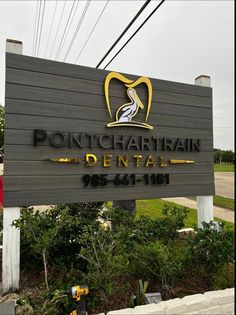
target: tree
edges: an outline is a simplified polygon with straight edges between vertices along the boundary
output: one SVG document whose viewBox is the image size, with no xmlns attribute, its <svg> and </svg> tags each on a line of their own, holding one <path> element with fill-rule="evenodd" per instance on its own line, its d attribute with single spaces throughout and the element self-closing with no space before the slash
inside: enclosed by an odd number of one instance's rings
<svg viewBox="0 0 236 315">
<path fill-rule="evenodd" d="M 234 161 L 234 153 L 230 150 L 225 150 L 227 151 L 223 151 L 222 156 L 222 161 L 226 163 L 233 163 Z"/>
<path fill-rule="evenodd" d="M 228 150 L 214 149 L 214 163 L 234 163 L 235 159 L 235 154 L 232 150 Z"/>
<path fill-rule="evenodd" d="M 219 149 L 214 149 L 214 163 L 221 163 L 222 159 L 222 151 Z"/>
</svg>

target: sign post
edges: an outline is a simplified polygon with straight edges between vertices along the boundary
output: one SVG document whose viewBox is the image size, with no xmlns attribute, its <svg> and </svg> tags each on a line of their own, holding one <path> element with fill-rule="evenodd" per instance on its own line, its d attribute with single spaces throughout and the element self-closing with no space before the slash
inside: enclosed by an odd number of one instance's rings
<svg viewBox="0 0 236 315">
<path fill-rule="evenodd" d="M 20 207 L 3 207 L 3 241 L 2 264 L 2 278 L 3 292 L 15 291 L 19 289 L 20 265 L 20 230 L 15 228 L 11 226 L 13 221 L 20 218 Z M 22 54 L 23 47 L 21 42 L 13 40 L 6 40 L 6 53 Z"/>
<path fill-rule="evenodd" d="M 197 196 L 197 201 L 198 221 L 198 227 L 202 227 L 202 222 L 209 222 L 214 220 L 213 207 L 213 196 Z M 211 87 L 211 81 L 209 76 L 202 75 L 195 78 L 195 84 L 200 86 Z"/>
</svg>

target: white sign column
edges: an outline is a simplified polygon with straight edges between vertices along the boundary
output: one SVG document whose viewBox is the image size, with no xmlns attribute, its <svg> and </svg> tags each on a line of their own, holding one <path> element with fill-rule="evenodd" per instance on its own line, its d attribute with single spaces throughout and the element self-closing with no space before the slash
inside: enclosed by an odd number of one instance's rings
<svg viewBox="0 0 236 315">
<path fill-rule="evenodd" d="M 19 289 L 20 267 L 20 230 L 12 226 L 13 221 L 20 218 L 20 207 L 14 207 L 10 208 L 3 208 L 3 241 L 2 264 L 2 278 L 3 292 L 15 291 Z M 22 42 L 7 39 L 6 44 L 6 52 L 18 54 L 22 54 L 23 52 Z"/>
<path fill-rule="evenodd" d="M 202 222 L 208 222 L 208 223 L 214 219 L 213 212 L 213 196 L 197 196 L 197 201 L 198 221 L 198 227 L 202 227 Z M 203 75 L 201 75 L 196 78 L 195 79 L 195 85 L 210 87 L 211 85 L 211 80 L 209 76 Z"/>
</svg>

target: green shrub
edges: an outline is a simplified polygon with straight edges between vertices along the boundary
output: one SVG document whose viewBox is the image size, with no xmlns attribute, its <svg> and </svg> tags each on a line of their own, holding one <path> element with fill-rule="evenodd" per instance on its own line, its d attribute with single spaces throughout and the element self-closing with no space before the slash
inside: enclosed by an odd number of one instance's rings
<svg viewBox="0 0 236 315">
<path fill-rule="evenodd" d="M 170 242 L 178 238 L 178 234 L 177 230 L 178 230 L 184 227 L 184 222 L 186 218 L 189 211 L 188 209 L 184 207 L 178 208 L 174 206 L 168 207 L 164 205 L 163 212 L 163 217 L 156 219 L 152 219 L 148 217 L 140 216 L 135 222 L 135 228 L 137 232 L 142 231 L 139 234 L 140 240 L 142 239 L 144 242 L 152 240 L 160 240 L 166 243 Z"/>
<path fill-rule="evenodd" d="M 181 209 L 174 207 L 164 209 L 163 217 L 153 220 L 146 217 L 140 217 L 136 219 L 127 211 L 112 209 L 106 213 L 101 202 L 97 204 L 80 204 L 60 205 L 41 213 L 30 208 L 23 209 L 20 219 L 14 225 L 21 228 L 21 236 L 22 240 L 21 253 L 22 265 L 28 260 L 41 270 L 44 265 L 45 271 L 49 273 L 50 290 L 42 290 L 36 300 L 29 299 L 30 305 L 35 306 L 36 313 L 40 315 L 40 310 L 44 309 L 44 314 L 66 314 L 70 312 L 72 304 L 63 293 L 74 285 L 84 284 L 88 286 L 90 292 L 88 298 L 90 309 L 99 312 L 111 310 L 118 305 L 122 308 L 130 306 L 130 296 L 136 289 L 137 279 L 148 281 L 150 291 L 154 288 L 163 293 L 165 297 L 175 296 L 172 289 L 180 280 L 186 283 L 191 287 L 191 280 L 196 279 L 203 283 L 205 289 L 230 287 L 232 283 L 232 264 L 234 260 L 233 237 L 233 231 L 221 224 L 220 232 L 215 230 L 213 223 L 204 223 L 202 228 L 196 230 L 195 236 L 179 241 L 177 230 L 182 228 L 188 211 L 185 207 Z M 111 221 L 113 226 L 112 230 L 106 229 L 97 220 L 101 211 L 103 216 Z"/>
<path fill-rule="evenodd" d="M 184 227 L 184 222 L 187 216 L 189 210 L 185 207 L 179 208 L 173 206 L 169 208 L 166 206 L 164 206 L 163 211 L 163 217 L 156 219 L 151 219 L 150 217 L 142 216 L 135 220 L 134 216 L 127 211 L 114 209 L 109 210 L 107 214 L 107 218 L 111 221 L 113 228 L 113 232 L 119 232 L 123 231 L 128 239 L 132 238 L 134 242 L 140 244 L 145 243 L 148 241 L 162 240 L 164 242 L 168 242 L 178 238 L 178 234 L 177 230 Z"/>
<path fill-rule="evenodd" d="M 226 263 L 222 265 L 220 265 L 220 266 L 215 273 L 212 278 L 212 289 L 215 290 L 221 290 L 234 287 L 235 280 L 234 273 L 234 264 L 232 263 Z"/>
<path fill-rule="evenodd" d="M 146 244 L 138 245 L 134 248 L 132 256 L 136 275 L 145 279 L 149 280 L 155 278 L 163 286 L 172 286 L 178 278 L 182 277 L 184 273 L 187 257 L 188 259 L 188 249 L 185 247 L 176 246 L 172 243 L 173 244 L 165 244 L 159 241 L 154 242 L 150 242 Z"/>
<path fill-rule="evenodd" d="M 99 229 L 99 230 L 88 227 L 87 230 L 83 235 L 83 243 L 79 257 L 83 258 L 87 262 L 88 266 L 87 272 L 83 276 L 83 282 L 87 284 L 93 293 L 98 302 L 102 301 L 106 305 L 108 304 L 111 297 L 128 287 L 127 277 L 129 272 L 129 254 L 122 250 L 122 246 L 120 246 L 120 240 L 114 237 L 110 230 Z"/>
<path fill-rule="evenodd" d="M 188 239 L 189 248 L 190 252 L 190 256 L 192 265 L 199 266 L 203 266 L 207 275 L 210 276 L 215 273 L 217 269 L 225 263 L 230 263 L 234 261 L 234 245 L 233 247 L 234 234 L 233 230 L 225 226 L 223 222 L 220 223 L 220 231 L 217 231 L 215 223 L 211 222 L 209 223 L 203 222 L 203 227 L 196 230 L 195 236 Z"/>
<path fill-rule="evenodd" d="M 80 238 L 85 227 L 89 225 L 94 225 L 98 228 L 99 223 L 96 221 L 98 214 L 102 207 L 102 203 L 88 204 L 77 204 L 59 205 L 47 210 L 43 212 L 36 211 L 32 208 L 23 208 L 21 212 L 21 217 L 13 223 L 14 226 L 21 229 L 21 264 L 25 267 L 29 267 L 28 263 L 38 266 L 43 265 L 45 274 L 45 283 L 48 288 L 48 281 L 47 277 L 48 269 L 48 265 L 53 266 L 58 269 L 72 266 L 79 263 L 79 261 L 76 254 L 79 254 L 81 246 L 81 242 Z M 87 267 L 81 264 L 80 268 L 84 268 Z"/>
</svg>

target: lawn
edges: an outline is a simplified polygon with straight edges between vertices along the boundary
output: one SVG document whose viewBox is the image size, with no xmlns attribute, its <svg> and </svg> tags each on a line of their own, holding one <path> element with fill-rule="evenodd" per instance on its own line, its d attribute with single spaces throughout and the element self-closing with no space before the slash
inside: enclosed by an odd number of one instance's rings
<svg viewBox="0 0 236 315">
<path fill-rule="evenodd" d="M 233 164 L 227 164 L 224 163 L 220 164 L 214 164 L 214 172 L 234 172 L 235 170 L 235 165 Z"/>
<path fill-rule="evenodd" d="M 232 210 L 234 210 L 235 206 L 235 200 L 233 199 L 220 196 L 217 195 L 213 197 L 213 201 L 214 205 L 224 208 Z"/>
<path fill-rule="evenodd" d="M 216 206 L 224 208 L 231 210 L 234 210 L 235 208 L 235 203 L 234 199 L 224 197 L 216 195 L 213 198 L 213 204 Z M 189 199 L 196 200 L 196 197 L 188 197 Z"/>
<path fill-rule="evenodd" d="M 138 200 L 137 203 L 137 215 L 138 217 L 142 215 L 148 216 L 154 219 L 162 216 L 162 210 L 164 206 L 164 205 L 175 206 L 178 208 L 181 208 L 181 206 L 171 202 L 166 201 L 159 199 L 153 199 L 151 200 Z M 185 223 L 185 227 L 193 227 L 197 225 L 197 211 L 196 209 L 188 208 L 189 209 L 189 213 Z M 223 221 L 223 220 L 220 219 L 215 217 L 214 220 L 219 221 Z M 228 224 L 233 227 L 233 224 L 229 222 L 224 221 L 227 224 Z"/>
<path fill-rule="evenodd" d="M 178 208 L 182 208 L 183 206 L 178 205 L 178 204 L 160 199 L 150 199 L 148 200 L 137 200 L 136 203 L 137 207 L 136 216 L 139 217 L 142 215 L 147 216 L 153 219 L 161 218 L 162 214 L 162 210 L 164 206 L 164 205 L 171 206 L 175 206 Z M 188 208 L 189 212 L 187 218 L 185 222 L 185 227 L 193 227 L 197 225 L 197 210 L 192 208 Z M 228 225 L 234 227 L 234 224 L 231 223 L 220 219 L 214 216 L 214 220 L 224 222 Z M 107 202 L 107 207 L 110 208 L 112 207 L 112 202 Z"/>
</svg>

